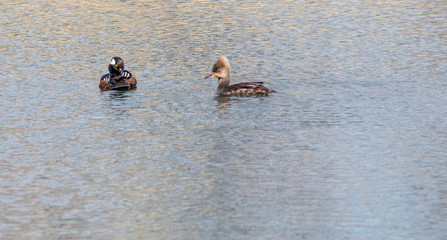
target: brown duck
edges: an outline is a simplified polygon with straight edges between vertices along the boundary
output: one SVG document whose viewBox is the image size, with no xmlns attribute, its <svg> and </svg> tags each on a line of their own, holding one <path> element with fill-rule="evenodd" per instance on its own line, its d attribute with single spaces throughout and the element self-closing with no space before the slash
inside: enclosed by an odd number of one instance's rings
<svg viewBox="0 0 447 240">
<path fill-rule="evenodd" d="M 224 56 L 220 56 L 214 65 L 211 74 L 204 78 L 218 78 L 218 84 L 216 92 L 217 94 L 225 96 L 238 96 L 242 97 L 255 96 L 265 96 L 271 93 L 276 91 L 268 88 L 263 85 L 263 82 L 244 82 L 236 84 L 230 85 L 230 65 L 228 59 Z"/>
<path fill-rule="evenodd" d="M 102 76 L 100 80 L 99 87 L 101 90 L 122 89 L 131 89 L 136 87 L 137 82 L 130 72 L 124 69 L 124 62 L 122 58 L 118 57 L 113 57 L 110 62 L 108 67 L 109 73 Z"/>
</svg>

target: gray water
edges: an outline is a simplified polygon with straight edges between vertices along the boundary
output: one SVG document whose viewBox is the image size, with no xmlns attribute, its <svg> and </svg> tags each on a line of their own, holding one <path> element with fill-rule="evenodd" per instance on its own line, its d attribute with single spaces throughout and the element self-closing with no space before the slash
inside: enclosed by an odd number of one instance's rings
<svg viewBox="0 0 447 240">
<path fill-rule="evenodd" d="M 43 1 L 0 1 L 0 70 L 0 239 L 447 239 L 447 1 L 141 1 L 137 0 Z M 217 79 L 204 79 L 219 55 L 226 55 L 232 64 L 232 82 L 261 81 L 278 92 L 267 97 L 239 98 L 216 98 Z M 100 92 L 98 88 L 99 78 L 107 72 L 107 65 L 112 56 L 122 56 L 127 68 L 139 81 L 137 90 Z"/>
</svg>

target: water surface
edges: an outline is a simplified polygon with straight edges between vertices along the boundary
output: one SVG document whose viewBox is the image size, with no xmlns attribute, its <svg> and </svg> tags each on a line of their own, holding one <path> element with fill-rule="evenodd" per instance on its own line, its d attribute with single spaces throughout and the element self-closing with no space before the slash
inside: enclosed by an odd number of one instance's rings
<svg viewBox="0 0 447 240">
<path fill-rule="evenodd" d="M 444 1 L 184 1 L 7 1 L 0 2 L 0 54 L 2 59 L 0 80 L 0 235 L 0 239 L 447 239 L 447 6 Z M 261 81 L 279 92 L 263 98 L 217 98 L 214 92 L 218 81 L 204 78 L 219 55 L 226 55 L 231 62 L 233 81 Z M 97 85 L 112 56 L 122 56 L 127 68 L 139 81 L 137 90 L 100 92 Z"/>
</svg>

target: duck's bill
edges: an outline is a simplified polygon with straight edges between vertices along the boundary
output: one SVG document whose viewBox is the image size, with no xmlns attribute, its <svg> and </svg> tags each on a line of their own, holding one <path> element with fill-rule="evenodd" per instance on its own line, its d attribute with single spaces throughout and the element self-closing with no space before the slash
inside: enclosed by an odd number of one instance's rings
<svg viewBox="0 0 447 240">
<path fill-rule="evenodd" d="M 216 75 L 215 73 L 211 73 L 211 74 L 203 78 L 205 79 L 209 78 L 213 78 L 217 76 Z"/>
</svg>

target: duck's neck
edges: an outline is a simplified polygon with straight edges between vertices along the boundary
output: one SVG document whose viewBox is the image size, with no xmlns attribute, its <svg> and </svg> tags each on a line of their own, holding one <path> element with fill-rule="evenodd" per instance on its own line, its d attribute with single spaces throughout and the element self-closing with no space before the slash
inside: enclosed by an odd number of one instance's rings
<svg viewBox="0 0 447 240">
<path fill-rule="evenodd" d="M 224 78 L 222 78 L 218 79 L 218 84 L 216 92 L 219 94 L 220 94 L 224 93 L 225 89 L 229 86 L 230 82 L 230 76 L 229 74 Z"/>
</svg>

